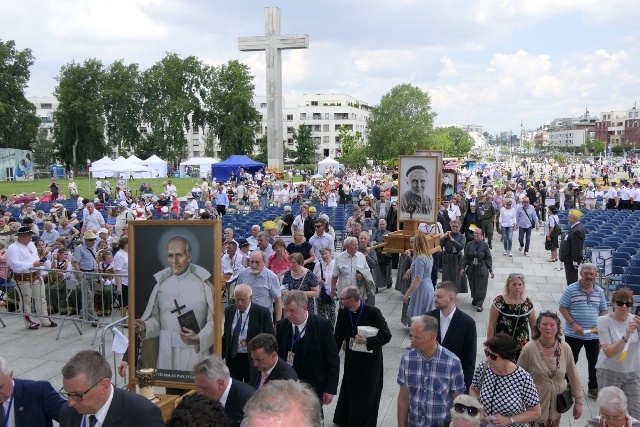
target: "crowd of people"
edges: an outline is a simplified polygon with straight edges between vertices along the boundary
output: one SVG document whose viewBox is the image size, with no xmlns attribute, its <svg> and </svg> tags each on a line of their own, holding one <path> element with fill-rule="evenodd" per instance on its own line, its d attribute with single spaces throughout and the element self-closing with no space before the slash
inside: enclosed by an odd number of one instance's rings
<svg viewBox="0 0 640 427">
<path fill-rule="evenodd" d="M 640 416 L 640 380 L 637 373 L 639 317 L 631 313 L 633 294 L 623 287 L 610 296 L 615 312 L 608 314 L 606 294 L 595 282 L 596 266 L 582 261 L 581 211 L 576 208 L 576 199 L 589 209 L 591 184 L 583 194 L 573 190 L 574 184 L 538 181 L 515 176 L 528 170 L 527 164 L 514 167 L 489 167 L 477 177 L 483 184 L 471 185 L 470 170 L 459 173 L 457 191 L 440 202 L 437 224 L 422 224 L 410 241 L 410 249 L 396 257 L 377 247 L 396 226 L 397 176 L 378 170 L 348 174 L 339 180 L 331 171 L 322 184 L 294 186 L 259 175 L 215 186 L 204 179 L 181 204 L 170 180 L 156 198 L 149 184 L 144 183 L 136 200 L 118 184 L 114 193 L 115 205 L 105 220 L 99 206 L 105 203 L 106 183 L 96 184 L 98 201 L 79 201 L 75 213 L 54 204 L 49 215 L 41 215 L 27 202 L 19 222 L 0 216 L 0 231 L 13 225 L 15 234 L 0 235 L 0 258 L 13 272 L 23 301 L 33 298 L 35 302 L 14 308 L 24 313 L 27 329 L 56 326 L 47 313 L 87 312 L 87 321 L 96 321 L 111 305 L 112 289 L 120 295 L 122 310 L 126 309 L 128 221 L 154 219 L 215 219 L 225 216 L 233 203 L 245 200 L 250 210 L 272 205 L 283 208 L 280 222 L 252 225 L 251 234 L 237 238 L 232 228 L 225 229 L 221 264 L 233 299 L 224 312 L 223 357 L 209 356 L 192 367 L 199 398 L 185 398 L 168 425 L 181 425 L 197 411 L 220 415 L 221 425 L 252 425 L 252 419 L 286 420 L 295 413 L 309 425 L 321 425 L 323 407 L 338 397 L 333 422 L 340 426 L 376 426 L 383 385 L 383 347 L 392 339 L 387 319 L 375 305 L 376 294 L 394 286 L 390 271 L 397 266 L 396 287 L 403 295 L 402 323 L 410 327 L 411 345 L 398 364 L 398 426 L 464 425 L 525 426 L 531 423 L 558 426 L 563 409 L 557 405 L 558 396 L 568 391 L 574 400 L 572 417 L 581 418 L 583 394 L 575 363 L 583 346 L 589 364 L 587 395 L 598 400 L 601 418 L 589 422 L 604 425 L 632 425 Z M 494 278 L 494 230 L 501 235 L 504 257 L 512 257 L 513 233 L 518 230 L 518 253 L 529 257 L 532 233 L 544 224 L 544 240 L 553 261 L 562 260 L 567 271 L 567 285 L 556 312 L 538 310 L 527 296 L 525 275 L 515 272 L 507 276 L 501 295 L 487 295 L 489 278 Z M 61 425 L 97 415 L 99 407 L 77 404 L 94 388 L 109 396 L 109 375 L 87 376 L 79 382 L 66 382 L 63 394 L 78 413 L 60 412 Z M 343 236 L 336 236 L 328 217 L 317 216 L 313 205 L 302 204 L 299 212 L 292 212 L 291 202 L 314 197 L 328 206 L 340 203 L 356 204 Z M 483 312 L 486 300 L 490 301 L 484 353 L 486 360 L 476 364 L 478 326 L 472 317 L 456 305 L 457 294 L 470 292 L 475 311 Z M 101 293 L 100 304 L 84 310 L 70 303 L 83 299 L 67 295 L 61 283 L 73 277 L 83 284 L 76 292 Z M 569 209 L 569 231 L 560 243 L 558 210 Z M 280 408 L 281 397 L 274 401 L 273 393 L 294 394 L 295 408 Z M 440 234 L 440 253 L 429 250 L 430 233 Z M 612 196 L 603 195 L 602 204 L 593 203 L 593 209 L 609 206 Z M 626 199 L 616 193 L 613 207 L 626 207 Z M 593 165 L 597 178 L 608 172 L 603 166 Z M 345 351 L 341 384 L 339 350 Z M 7 379 L 12 374 L 0 364 L 0 370 Z M 63 370 L 65 380 L 78 376 Z M 336 251 L 336 240 L 342 240 L 342 251 Z M 84 301 L 96 301 L 92 293 Z"/>
</svg>

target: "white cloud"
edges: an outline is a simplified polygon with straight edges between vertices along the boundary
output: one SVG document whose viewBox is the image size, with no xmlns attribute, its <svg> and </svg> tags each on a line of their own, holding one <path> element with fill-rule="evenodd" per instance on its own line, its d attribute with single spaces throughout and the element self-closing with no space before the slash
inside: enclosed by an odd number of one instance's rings
<svg viewBox="0 0 640 427">
<path fill-rule="evenodd" d="M 438 74 L 438 78 L 450 77 L 454 77 L 458 75 L 456 68 L 452 60 L 446 55 L 439 59 L 443 66 L 442 70 Z"/>
</svg>

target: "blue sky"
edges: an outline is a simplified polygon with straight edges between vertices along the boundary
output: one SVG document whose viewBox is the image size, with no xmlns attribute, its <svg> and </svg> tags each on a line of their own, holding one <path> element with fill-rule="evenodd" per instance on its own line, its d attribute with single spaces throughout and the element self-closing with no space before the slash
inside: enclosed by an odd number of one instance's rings
<svg viewBox="0 0 640 427">
<path fill-rule="evenodd" d="M 264 95 L 265 80 L 264 53 L 237 51 L 237 37 L 264 34 L 264 6 L 281 7 L 282 34 L 308 33 L 311 48 L 283 53 L 283 90 L 287 106 L 294 106 L 297 93 L 345 93 L 374 105 L 395 85 L 406 82 L 419 86 L 430 94 L 437 123 L 479 124 L 490 133 L 519 129 L 521 120 L 526 128 L 535 128 L 555 118 L 582 115 L 587 106 L 591 114 L 631 108 L 638 99 L 640 84 L 640 2 L 631 0 L 453 0 L 438 2 L 424 0 L 278 1 L 156 0 L 55 0 L 3 0 L 0 18 L 0 40 L 15 40 L 19 49 L 31 48 L 36 59 L 27 96 L 48 96 L 52 91 L 61 65 L 94 57 L 108 64 L 119 58 L 146 69 L 169 52 L 195 56 L 214 66 L 235 58 L 250 66 L 255 77 L 256 95 Z"/>
</svg>

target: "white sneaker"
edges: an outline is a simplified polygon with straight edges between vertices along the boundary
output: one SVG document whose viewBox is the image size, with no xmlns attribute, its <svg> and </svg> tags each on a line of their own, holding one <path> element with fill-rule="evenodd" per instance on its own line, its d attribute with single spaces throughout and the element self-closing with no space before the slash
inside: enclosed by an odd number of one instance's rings
<svg viewBox="0 0 640 427">
<path fill-rule="evenodd" d="M 512 257 L 513 256 L 511 252 L 509 252 L 508 255 L 510 257 Z"/>
<path fill-rule="evenodd" d="M 503 254 L 504 255 L 506 256 L 508 253 L 507 251 L 504 251 Z"/>
</svg>

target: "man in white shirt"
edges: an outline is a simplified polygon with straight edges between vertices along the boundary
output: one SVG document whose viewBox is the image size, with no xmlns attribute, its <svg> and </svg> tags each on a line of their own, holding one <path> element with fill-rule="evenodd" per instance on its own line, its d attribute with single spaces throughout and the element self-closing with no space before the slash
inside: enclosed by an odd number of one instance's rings
<svg viewBox="0 0 640 427">
<path fill-rule="evenodd" d="M 335 257 L 336 263 L 332 274 L 331 287 L 331 296 L 339 295 L 343 289 L 356 283 L 356 272 L 359 271 L 369 280 L 373 280 L 364 254 L 358 251 L 359 242 L 356 237 L 351 236 L 345 239 L 343 243 L 345 250 Z"/>
<path fill-rule="evenodd" d="M 457 309 L 455 302 L 458 291 L 456 284 L 452 282 L 447 281 L 437 284 L 434 294 L 434 303 L 435 309 L 426 314 L 437 319 L 439 324 L 439 330 L 436 339 L 442 346 L 453 353 L 460 359 L 464 374 L 466 390 L 470 387 L 475 367 L 475 363 L 477 347 L 477 332 L 475 320 L 463 311 Z"/>
<path fill-rule="evenodd" d="M 224 361 L 216 355 L 212 355 L 197 363 L 194 368 L 195 384 L 198 394 L 214 401 L 220 402 L 231 421 L 231 426 L 240 426 L 244 415 L 243 409 L 246 403 L 255 391 L 255 388 L 243 382 L 231 379 L 229 370 Z"/>
<path fill-rule="evenodd" d="M 242 264 L 243 256 L 238 250 L 238 244 L 235 240 L 231 240 L 227 242 L 227 249 L 226 253 L 222 257 L 222 272 L 224 275 L 229 274 L 235 276 L 239 270 L 243 268 Z"/>
<path fill-rule="evenodd" d="M 249 249 L 250 251 L 254 251 L 258 249 L 258 240 L 257 238 L 260 231 L 260 226 L 258 225 L 253 225 L 251 229 L 251 233 L 253 234 L 246 239 L 249 244 Z"/>
<path fill-rule="evenodd" d="M 80 234 L 84 235 L 85 231 L 90 230 L 97 230 L 104 227 L 105 223 L 104 218 L 100 212 L 95 209 L 94 203 L 88 202 L 83 212 L 83 224 L 82 229 Z"/>
</svg>

